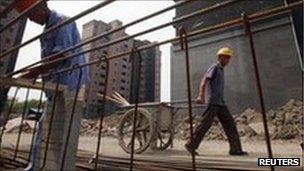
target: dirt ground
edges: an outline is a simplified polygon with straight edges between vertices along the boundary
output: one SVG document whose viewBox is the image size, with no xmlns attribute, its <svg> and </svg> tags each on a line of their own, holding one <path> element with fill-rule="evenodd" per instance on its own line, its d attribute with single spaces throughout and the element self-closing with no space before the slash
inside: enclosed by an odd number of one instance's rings
<svg viewBox="0 0 304 171">
<path fill-rule="evenodd" d="M 270 143 L 272 144 L 273 153 L 275 157 L 302 157 L 302 152 L 299 140 L 290 140 L 286 141 L 278 140 L 274 140 Z M 228 142 L 224 141 L 203 141 L 203 142 L 198 150 L 201 156 L 228 156 L 229 147 Z M 101 148 L 100 152 L 104 155 L 123 156 L 130 156 L 126 153 L 122 150 L 118 144 L 118 140 L 114 138 L 110 137 L 103 137 L 101 141 Z M 182 156 L 189 155 L 185 150 L 183 146 L 186 141 L 174 139 L 173 149 L 172 147 L 164 151 L 156 151 L 148 150 L 138 156 L 142 155 L 144 156 L 149 155 L 172 156 Z M 267 156 L 266 141 L 248 141 L 242 140 L 242 144 L 244 149 L 249 153 L 251 157 L 262 157 Z M 81 151 L 82 150 L 90 151 L 94 153 L 96 149 L 97 137 L 91 136 L 81 136 L 78 147 Z M 5 134 L 3 140 L 2 146 L 7 147 L 14 148 L 14 144 L 16 144 L 17 134 Z M 20 148 L 23 149 L 27 149 L 31 142 L 31 134 L 27 134 L 23 133 L 21 137 Z"/>
</svg>

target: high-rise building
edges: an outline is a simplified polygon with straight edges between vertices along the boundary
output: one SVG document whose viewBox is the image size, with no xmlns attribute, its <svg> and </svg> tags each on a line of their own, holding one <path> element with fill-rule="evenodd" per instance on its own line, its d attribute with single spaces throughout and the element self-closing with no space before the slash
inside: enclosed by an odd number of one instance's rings
<svg viewBox="0 0 304 171">
<path fill-rule="evenodd" d="M 159 101 L 160 93 L 160 56 L 161 54 L 159 48 L 153 48 L 141 52 L 142 59 L 141 68 L 142 66 L 141 75 L 140 96 L 139 98 L 140 102 L 148 102 Z M 109 60 L 109 68 L 107 90 L 106 94 L 109 96 L 116 92 L 117 92 L 130 102 L 133 98 L 130 97 L 131 87 L 132 67 L 130 61 L 130 54 L 122 57 Z M 90 66 L 91 82 L 82 91 L 87 104 L 87 111 L 86 113 L 87 117 L 94 117 L 100 115 L 102 104 L 102 99 L 97 94 L 104 94 L 106 71 L 106 63 L 102 62 L 101 64 Z M 139 46 L 150 44 L 150 42 L 131 39 L 127 40 L 86 54 L 87 61 L 92 61 L 104 56 L 111 56 L 131 50 L 134 46 L 138 47 Z M 109 23 L 93 20 L 83 25 L 83 39 L 84 41 L 99 34 L 101 34 L 105 32 L 122 26 L 122 22 L 118 20 L 115 20 Z M 128 36 L 125 32 L 125 30 L 121 30 L 100 39 L 100 40 L 90 43 L 83 48 L 88 49 L 108 43 L 120 38 Z M 109 103 L 106 105 L 107 113 L 113 112 L 113 104 Z"/>
</svg>

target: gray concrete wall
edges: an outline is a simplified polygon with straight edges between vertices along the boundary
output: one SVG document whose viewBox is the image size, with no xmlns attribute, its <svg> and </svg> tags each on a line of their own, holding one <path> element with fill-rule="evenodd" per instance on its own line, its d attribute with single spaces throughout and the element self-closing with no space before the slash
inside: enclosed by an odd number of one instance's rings
<svg viewBox="0 0 304 171">
<path fill-rule="evenodd" d="M 177 29 L 182 26 L 188 31 L 195 30 L 213 25 L 222 22 L 230 20 L 236 18 L 240 17 L 243 12 L 246 12 L 247 16 L 258 11 L 263 11 L 267 9 L 270 9 L 275 7 L 284 5 L 284 0 L 242 0 L 216 9 L 195 17 L 192 17 L 182 22 L 181 21 L 173 26 Z M 179 7 L 176 10 L 176 14 L 175 18 L 178 18 L 190 13 L 206 8 L 213 6 L 219 3 L 223 3 L 223 0 L 196 0 Z M 181 0 L 175 0 L 176 2 Z"/>
<path fill-rule="evenodd" d="M 6 51 L 12 47 L 20 44 L 22 39 L 26 23 L 26 18 L 22 19 L 14 25 L 0 33 L 0 53 L 2 53 Z M 17 59 L 18 51 L 15 51 L 0 60 L 0 75 L 3 75 L 11 72 L 14 70 Z M 9 90 L 8 88 L 2 88 L 4 87 L 0 88 L 0 126 L 2 122 L 3 124 L 4 115 L 6 114 L 2 114 L 2 111 L 7 99 L 7 94 Z M 14 10 L 11 10 L 6 16 L 1 16 L 0 19 L 0 27 L 4 26 L 5 25 L 15 17 L 19 14 Z M 5 0 L 1 0 L 0 3 L 0 10 L 3 10 L 7 5 L 11 1 Z"/>
<path fill-rule="evenodd" d="M 298 60 L 298 56 L 292 31 L 289 17 L 281 17 L 262 23 L 254 23 L 252 27 L 254 34 L 254 40 L 259 68 L 263 87 L 265 101 L 267 110 L 284 104 L 290 99 L 301 99 L 302 92 L 301 83 L 301 70 Z M 252 108 L 259 109 L 259 103 L 257 94 L 257 90 L 251 55 L 248 40 L 244 35 L 243 28 L 233 30 L 226 31 L 207 36 L 190 39 L 189 46 L 190 50 L 191 72 L 191 76 L 193 93 L 192 95 L 194 99 L 196 96 L 200 80 L 203 74 L 211 63 L 216 62 L 216 53 L 219 48 L 223 46 L 228 46 L 233 49 L 235 55 L 232 60 L 230 65 L 225 70 L 225 99 L 233 114 L 240 112 L 247 108 Z M 171 51 L 172 51 L 171 66 L 171 100 L 178 100 L 186 98 L 186 77 L 184 54 L 180 49 L 179 45 L 173 45 Z"/>
</svg>

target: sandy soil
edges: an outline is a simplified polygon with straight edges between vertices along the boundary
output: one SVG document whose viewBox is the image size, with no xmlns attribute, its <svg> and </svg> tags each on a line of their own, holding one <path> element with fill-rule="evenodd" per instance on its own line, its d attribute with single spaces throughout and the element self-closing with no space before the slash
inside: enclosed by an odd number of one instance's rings
<svg viewBox="0 0 304 171">
<path fill-rule="evenodd" d="M 271 142 L 274 156 L 283 157 L 301 157 L 302 151 L 300 147 L 300 143 L 298 140 L 282 141 L 277 140 Z M 224 141 L 204 141 L 201 145 L 198 150 L 201 156 L 206 156 L 219 155 L 228 156 L 229 147 L 228 142 Z M 119 147 L 117 139 L 109 137 L 103 137 L 101 141 L 101 147 L 100 152 L 105 155 L 124 156 L 129 156 Z M 176 140 L 175 138 L 173 148 L 170 148 L 164 151 L 153 151 L 149 149 L 140 155 L 152 155 L 179 156 L 188 155 L 183 146 L 186 141 Z M 255 156 L 260 157 L 267 156 L 266 141 L 248 141 L 242 140 L 243 149 L 249 152 L 250 156 Z M 97 137 L 81 136 L 78 147 L 80 150 L 84 150 L 88 151 L 95 152 L 96 148 L 97 141 Z M 5 147 L 9 147 L 13 148 L 16 143 L 17 139 L 17 134 L 4 134 L 2 146 Z M 21 137 L 20 146 L 21 149 L 28 148 L 31 142 L 31 134 L 27 134 L 23 133 Z"/>
</svg>

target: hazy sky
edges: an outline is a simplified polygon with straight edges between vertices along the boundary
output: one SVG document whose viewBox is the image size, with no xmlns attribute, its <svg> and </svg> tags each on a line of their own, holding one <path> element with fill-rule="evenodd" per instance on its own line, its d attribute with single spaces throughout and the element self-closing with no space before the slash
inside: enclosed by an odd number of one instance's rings
<svg viewBox="0 0 304 171">
<path fill-rule="evenodd" d="M 101 20 L 107 23 L 116 19 L 120 20 L 125 24 L 164 8 L 172 5 L 175 3 L 171 0 L 165 1 L 140 1 L 136 0 L 132 1 L 131 0 L 125 1 L 120 0 L 106 6 L 76 21 L 78 29 L 82 34 L 82 25 L 94 19 L 97 20 Z M 99 1 L 82 1 L 78 0 L 76 1 L 49 1 L 48 4 L 51 9 L 68 16 L 73 16 L 101 2 Z M 162 52 L 161 81 L 161 97 L 162 101 L 166 101 L 170 100 L 170 44 L 160 46 Z M 16 68 L 17 69 L 32 63 L 40 59 L 40 41 L 36 41 L 20 49 Z M 125 31 L 130 35 L 172 20 L 175 14 L 174 9 L 168 12 L 136 25 L 129 28 Z M 146 39 L 150 41 L 159 41 L 174 37 L 175 32 L 171 26 L 136 38 L 142 40 Z M 28 20 L 23 38 L 23 42 L 42 32 L 43 27 Z M 35 91 L 31 91 L 30 98 L 39 98 L 39 92 Z M 21 100 L 25 98 L 25 90 L 21 90 L 18 95 L 18 99 Z M 11 97 L 14 91 L 13 87 L 9 94 Z"/>
</svg>

